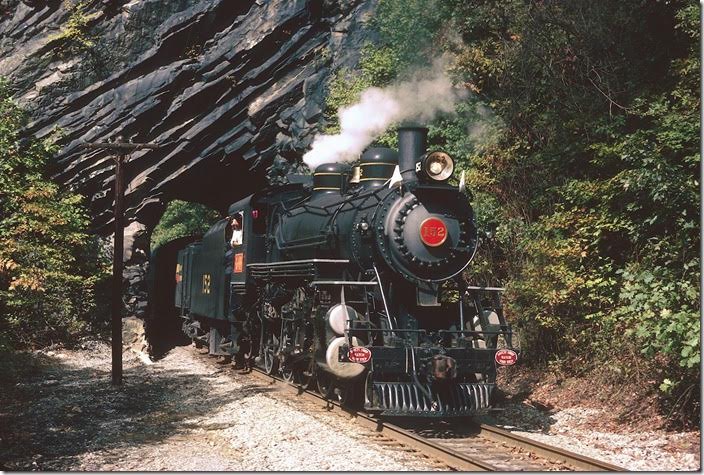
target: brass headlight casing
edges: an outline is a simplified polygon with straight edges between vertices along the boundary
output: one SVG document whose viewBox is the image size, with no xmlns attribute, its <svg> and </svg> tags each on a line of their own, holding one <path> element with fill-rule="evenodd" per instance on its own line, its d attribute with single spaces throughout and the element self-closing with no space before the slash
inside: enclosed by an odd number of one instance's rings
<svg viewBox="0 0 704 475">
<path fill-rule="evenodd" d="M 418 171 L 422 172 L 422 175 L 435 181 L 444 181 L 450 178 L 454 170 L 454 161 L 447 152 L 439 151 L 435 151 L 424 155 L 419 163 L 420 166 Z"/>
</svg>

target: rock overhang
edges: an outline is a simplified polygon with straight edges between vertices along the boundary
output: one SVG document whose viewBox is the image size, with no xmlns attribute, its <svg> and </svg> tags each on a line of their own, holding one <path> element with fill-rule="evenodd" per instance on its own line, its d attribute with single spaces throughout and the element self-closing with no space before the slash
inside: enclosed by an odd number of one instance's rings
<svg viewBox="0 0 704 475">
<path fill-rule="evenodd" d="M 30 108 L 33 119 L 26 132 L 42 139 L 61 129 L 60 151 L 53 165 L 55 179 L 86 195 L 95 227 L 109 234 L 112 215 L 112 161 L 106 151 L 81 151 L 80 143 L 113 140 L 119 136 L 129 141 L 158 143 L 159 150 L 134 152 L 127 168 L 127 219 L 142 222 L 148 229 L 155 225 L 169 200 L 177 198 L 201 203 L 224 212 L 230 203 L 266 185 L 266 169 L 277 156 L 292 162 L 305 151 L 320 128 L 325 99 L 325 86 L 332 71 L 355 65 L 361 45 L 369 38 L 368 21 L 375 1 L 272 0 L 268 1 L 108 1 L 86 2 L 82 14 L 89 19 L 86 29 L 95 45 L 68 57 L 54 53 L 62 45 L 52 43 L 69 17 L 77 14 L 60 1 L 14 2 L 14 16 L 0 18 L 0 34 L 14 41 L 0 41 L 0 75 L 10 77 L 18 99 Z M 90 68 L 91 61 L 101 67 Z"/>
</svg>

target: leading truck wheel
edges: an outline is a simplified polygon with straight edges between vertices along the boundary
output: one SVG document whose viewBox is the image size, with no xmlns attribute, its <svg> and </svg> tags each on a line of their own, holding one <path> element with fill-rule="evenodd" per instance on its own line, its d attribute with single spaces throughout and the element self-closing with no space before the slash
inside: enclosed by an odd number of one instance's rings
<svg viewBox="0 0 704 475">
<path fill-rule="evenodd" d="M 311 356 L 309 360 L 300 372 L 298 379 L 302 388 L 306 390 L 314 389 L 316 385 L 316 371 L 317 365 L 315 361 L 314 357 Z"/>
<path fill-rule="evenodd" d="M 269 375 L 274 375 L 276 372 L 278 364 L 273 350 L 269 348 L 265 348 L 263 357 L 264 371 Z"/>
<path fill-rule="evenodd" d="M 333 380 L 330 374 L 325 371 L 318 368 L 316 372 L 316 381 L 318 392 L 326 399 L 331 399 L 334 395 L 333 388 L 334 390 Z"/>
<path fill-rule="evenodd" d="M 288 382 L 289 383 L 294 383 L 296 378 L 296 373 L 293 368 L 288 367 L 290 368 L 282 368 L 280 372 L 284 381 Z"/>
</svg>

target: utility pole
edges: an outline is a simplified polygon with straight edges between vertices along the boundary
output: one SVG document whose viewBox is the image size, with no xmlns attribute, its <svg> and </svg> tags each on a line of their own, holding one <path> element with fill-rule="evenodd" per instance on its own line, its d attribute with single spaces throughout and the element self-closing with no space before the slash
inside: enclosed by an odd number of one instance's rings
<svg viewBox="0 0 704 475">
<path fill-rule="evenodd" d="M 159 145 L 146 143 L 131 143 L 118 141 L 116 142 L 94 142 L 81 144 L 81 148 L 95 150 L 106 150 L 116 153 L 114 157 L 115 163 L 114 243 L 113 262 L 112 272 L 113 276 L 111 303 L 111 316 L 112 376 L 112 385 L 121 385 L 123 369 L 122 362 L 122 320 L 123 302 L 122 297 L 124 230 L 124 197 L 125 187 L 124 166 L 131 152 L 142 149 L 157 149 Z"/>
</svg>

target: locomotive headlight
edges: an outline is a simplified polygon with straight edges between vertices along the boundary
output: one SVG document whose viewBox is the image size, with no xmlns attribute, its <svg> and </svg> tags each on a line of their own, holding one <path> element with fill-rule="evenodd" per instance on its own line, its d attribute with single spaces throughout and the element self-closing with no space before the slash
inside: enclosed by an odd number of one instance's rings
<svg viewBox="0 0 704 475">
<path fill-rule="evenodd" d="M 421 169 L 427 177 L 437 181 L 443 181 L 448 179 L 452 175 L 454 168 L 454 161 L 447 153 L 440 151 L 436 151 L 425 155 L 422 159 L 421 164 Z"/>
</svg>

